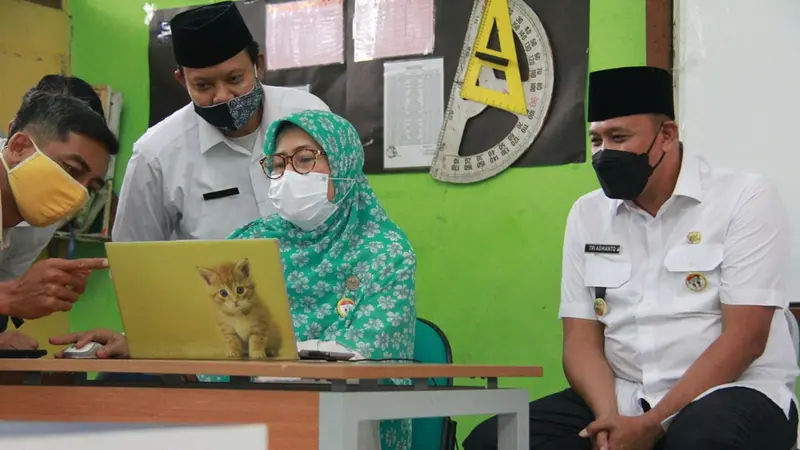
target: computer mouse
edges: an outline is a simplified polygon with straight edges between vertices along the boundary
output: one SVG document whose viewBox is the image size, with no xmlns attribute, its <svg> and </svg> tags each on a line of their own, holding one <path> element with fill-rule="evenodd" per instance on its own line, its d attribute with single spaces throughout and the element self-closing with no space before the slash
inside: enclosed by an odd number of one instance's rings
<svg viewBox="0 0 800 450">
<path fill-rule="evenodd" d="M 64 350 L 63 354 L 63 358 L 82 359 L 90 359 L 97 358 L 96 354 L 98 350 L 102 347 L 102 344 L 95 342 L 91 342 L 79 348 L 75 347 L 74 344 Z"/>
</svg>

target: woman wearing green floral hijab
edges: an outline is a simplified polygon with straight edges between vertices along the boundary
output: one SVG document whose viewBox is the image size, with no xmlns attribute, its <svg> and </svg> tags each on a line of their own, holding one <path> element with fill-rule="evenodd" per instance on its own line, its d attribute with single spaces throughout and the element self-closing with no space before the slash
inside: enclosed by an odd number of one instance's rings
<svg viewBox="0 0 800 450">
<path fill-rule="evenodd" d="M 234 232 L 230 239 L 274 238 L 279 240 L 297 341 L 320 341 L 355 352 L 358 358 L 387 361 L 412 359 L 416 316 L 415 303 L 415 255 L 407 238 L 381 207 L 363 171 L 364 154 L 358 133 L 348 121 L 332 113 L 321 111 L 304 111 L 274 122 L 268 130 L 265 142 L 265 157 L 262 161 L 265 173 L 272 180 L 269 195 L 279 212 L 275 215 L 257 220 Z M 410 446 L 410 420 L 382 421 L 381 428 L 381 450 L 408 450 Z"/>
</svg>

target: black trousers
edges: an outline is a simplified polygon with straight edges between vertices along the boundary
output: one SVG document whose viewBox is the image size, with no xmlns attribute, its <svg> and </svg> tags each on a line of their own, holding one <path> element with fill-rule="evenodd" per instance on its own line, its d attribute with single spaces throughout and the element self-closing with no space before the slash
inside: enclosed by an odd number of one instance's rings
<svg viewBox="0 0 800 450">
<path fill-rule="evenodd" d="M 783 411 L 765 395 L 755 390 L 741 387 L 732 387 L 716 391 L 690 404 L 675 417 L 665 436 L 657 445 L 656 450 L 793 450 L 797 437 L 798 416 L 796 406 L 792 405 L 791 420 L 787 420 Z M 588 406 L 574 390 L 568 389 L 530 403 L 530 450 L 592 450 L 591 440 L 578 437 L 579 432 L 594 420 L 594 415 Z M 463 442 L 464 450 L 497 450 L 497 418 L 493 417 L 477 426 Z"/>
</svg>

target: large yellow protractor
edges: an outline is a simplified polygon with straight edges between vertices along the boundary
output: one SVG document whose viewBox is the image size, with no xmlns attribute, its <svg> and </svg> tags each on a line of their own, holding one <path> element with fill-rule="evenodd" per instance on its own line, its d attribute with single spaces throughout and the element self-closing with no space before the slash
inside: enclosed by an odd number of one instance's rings
<svg viewBox="0 0 800 450">
<path fill-rule="evenodd" d="M 461 97 L 468 100 L 472 100 L 483 104 L 517 114 L 526 115 L 528 111 L 522 85 L 521 73 L 512 28 L 508 0 L 487 0 L 472 50 L 472 56 L 468 59 L 465 77 L 461 90 Z M 502 72 L 507 83 L 505 91 L 500 91 L 478 84 L 481 69 L 485 67 Z M 499 50 L 489 49 L 489 42 L 494 28 L 496 28 L 499 42 Z"/>
<path fill-rule="evenodd" d="M 476 0 L 474 6 L 439 138 L 430 173 L 435 180 L 452 183 L 474 183 L 493 177 L 508 168 L 531 147 L 544 125 L 553 95 L 554 83 L 554 62 L 549 39 L 539 18 L 524 0 Z M 467 121 L 488 107 L 498 108 L 515 117 L 516 123 L 508 135 L 492 147 L 465 157 L 459 154 Z M 497 29 L 501 50 L 488 49 L 488 38 L 494 25 Z M 525 61 L 517 61 L 517 50 L 512 34 L 517 35 Z M 487 76 L 487 72 L 504 74 L 506 79 L 498 79 L 493 75 Z M 510 21 L 510 29 L 504 26 L 503 10 Z M 523 74 L 521 62 L 527 67 Z M 521 114 L 523 102 L 525 113 Z M 518 82 L 521 89 L 516 88 Z"/>
</svg>

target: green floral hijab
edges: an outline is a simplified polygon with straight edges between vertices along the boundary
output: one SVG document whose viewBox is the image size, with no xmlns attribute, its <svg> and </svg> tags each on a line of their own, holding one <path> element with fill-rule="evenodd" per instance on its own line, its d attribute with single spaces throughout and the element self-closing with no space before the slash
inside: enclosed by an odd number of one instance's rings
<svg viewBox="0 0 800 450">
<path fill-rule="evenodd" d="M 335 342 L 356 351 L 368 359 L 383 360 L 408 360 L 413 358 L 416 315 L 415 304 L 415 280 L 416 258 L 408 239 L 381 207 L 363 171 L 364 153 L 357 131 L 347 120 L 331 112 L 307 110 L 271 123 L 265 139 L 265 155 L 270 158 L 276 150 L 277 137 L 287 123 L 294 124 L 310 135 L 326 152 L 335 190 L 334 202 L 339 207 L 322 225 L 311 231 L 304 231 L 276 214 L 257 220 L 234 232 L 229 239 L 273 238 L 279 240 L 296 336 L 299 341 L 315 339 Z M 410 420 L 381 422 L 382 450 L 405 450 L 410 448 Z M 406 384 L 403 379 L 392 382 Z"/>
</svg>

